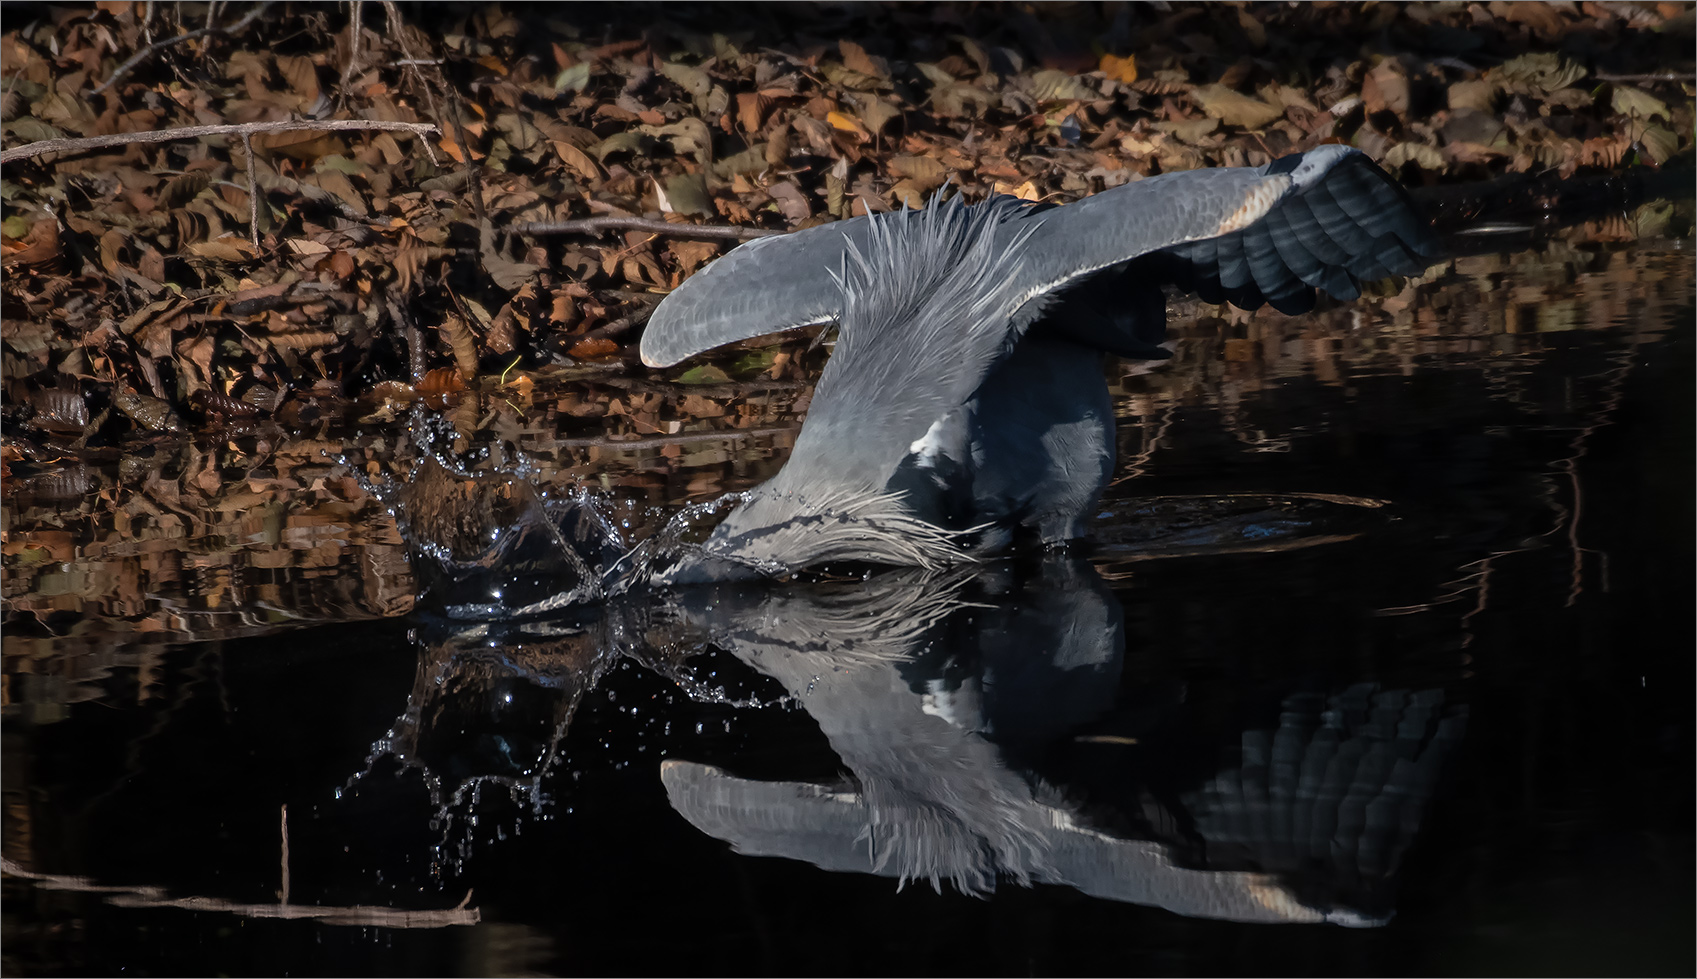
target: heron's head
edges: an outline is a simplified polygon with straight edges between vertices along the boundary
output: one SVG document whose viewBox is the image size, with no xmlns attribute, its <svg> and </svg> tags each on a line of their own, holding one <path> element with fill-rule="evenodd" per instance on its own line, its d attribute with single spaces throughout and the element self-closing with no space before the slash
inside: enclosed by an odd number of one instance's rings
<svg viewBox="0 0 1697 979">
<path fill-rule="evenodd" d="M 868 492 L 807 494 L 770 485 L 759 488 L 717 526 L 707 540 L 656 579 L 661 584 L 684 584 L 780 576 L 808 567 L 844 562 L 938 569 L 974 559 L 966 543 L 976 531 L 950 531 L 918 518 L 897 494 Z"/>
</svg>

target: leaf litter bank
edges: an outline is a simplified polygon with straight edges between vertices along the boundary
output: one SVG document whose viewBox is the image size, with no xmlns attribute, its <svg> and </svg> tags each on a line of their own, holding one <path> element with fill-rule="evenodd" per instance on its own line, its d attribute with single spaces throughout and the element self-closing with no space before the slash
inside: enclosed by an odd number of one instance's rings
<svg viewBox="0 0 1697 979">
<path fill-rule="evenodd" d="M 957 193 L 1063 202 L 1172 169 L 1253 165 L 1330 140 L 1353 143 L 1431 198 L 1451 230 L 1500 216 L 1492 204 L 1518 203 L 1517 220 L 1563 202 L 1575 185 L 1608 204 L 1632 192 L 1641 173 L 1689 165 L 1692 137 L 1691 3 L 1155 4 L 583 9 L 575 20 L 541 8 L 275 5 L 235 9 L 119 3 L 45 8 L 0 34 L 0 126 L 8 156 L 2 183 L 5 465 L 26 473 L 69 460 L 97 461 L 134 440 L 212 438 L 265 448 L 334 434 L 336 425 L 394 421 L 413 403 L 447 409 L 467 396 L 521 408 L 562 381 L 602 380 L 564 399 L 561 413 L 601 425 L 585 438 L 652 439 L 772 425 L 758 399 L 801 388 L 821 359 L 795 346 L 738 354 L 647 381 L 633 344 L 654 301 L 734 243 L 701 235 L 707 225 L 774 234 L 923 201 L 948 181 Z M 165 129 L 317 122 L 323 127 L 139 142 Z M 130 135 L 138 142 L 42 154 L 31 142 Z M 409 130 L 331 131 L 352 119 Z M 462 418 L 468 438 L 485 420 Z"/>
</svg>

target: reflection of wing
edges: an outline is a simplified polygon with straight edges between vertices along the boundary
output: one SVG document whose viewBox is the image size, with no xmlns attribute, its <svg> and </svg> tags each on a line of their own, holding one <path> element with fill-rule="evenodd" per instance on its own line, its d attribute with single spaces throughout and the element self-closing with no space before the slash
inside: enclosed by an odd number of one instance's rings
<svg viewBox="0 0 1697 979">
<path fill-rule="evenodd" d="M 1265 300 L 1288 312 L 1308 309 L 1316 286 L 1346 300 L 1359 294 L 1354 280 L 1422 272 L 1437 244 L 1400 187 L 1359 152 L 1343 146 L 1326 146 L 1258 168 L 1220 168 L 1168 174 L 1134 182 L 1055 209 L 1024 208 L 1010 198 L 996 198 L 974 209 L 968 223 L 994 225 L 989 257 L 1007 266 L 996 270 L 1003 285 L 994 304 L 979 311 L 1000 330 L 1023 328 L 1036 316 L 1014 314 L 1029 301 L 1150 253 L 1163 252 L 1157 268 L 1216 302 L 1222 297 L 1251 309 Z M 841 222 L 741 245 L 675 290 L 656 309 L 641 343 L 643 360 L 661 367 L 727 342 L 838 318 L 845 310 L 843 285 L 831 280 L 848 255 L 881 249 L 876 239 L 921 241 L 931 221 L 905 212 Z M 915 274 L 963 257 L 929 240 L 895 276 Z M 1148 324 L 1130 336 L 1103 336 L 1098 343 L 1107 349 L 1148 347 Z M 1068 338 L 1090 342 L 1076 335 L 1083 326 L 1067 324 Z M 845 340 L 854 328 L 844 323 Z"/>
<path fill-rule="evenodd" d="M 1203 846 L 1194 856 L 1213 866 L 1250 867 L 1286 877 L 1311 904 L 1348 906 L 1372 916 L 1391 912 L 1389 884 L 1416 832 L 1445 758 L 1460 740 L 1466 714 L 1458 708 L 1445 712 L 1442 691 L 1376 691 L 1371 685 L 1360 685 L 1330 698 L 1308 695 L 1286 699 L 1277 731 L 1250 731 L 1243 733 L 1241 766 L 1223 771 L 1184 799 Z"/>
<path fill-rule="evenodd" d="M 673 808 L 704 833 L 731 843 L 739 853 L 802 860 L 829 871 L 871 873 L 907 879 L 951 879 L 963 892 L 978 894 L 993 890 L 998 871 L 1029 881 L 1067 884 L 1093 896 L 1160 907 L 1188 916 L 1251 922 L 1322 922 L 1328 915 L 1306 906 L 1274 878 L 1264 874 L 1194 870 L 1174 866 L 1161 845 L 1145 841 L 1116 839 L 1074 826 L 1065 812 L 1030 802 L 1024 812 L 1007 814 L 1023 824 L 1022 863 L 1011 867 L 998 858 L 991 844 L 943 812 L 902 812 L 870 804 L 862 794 L 801 782 L 767 782 L 739 779 L 709 765 L 670 760 L 661 765 L 662 780 Z"/>
</svg>

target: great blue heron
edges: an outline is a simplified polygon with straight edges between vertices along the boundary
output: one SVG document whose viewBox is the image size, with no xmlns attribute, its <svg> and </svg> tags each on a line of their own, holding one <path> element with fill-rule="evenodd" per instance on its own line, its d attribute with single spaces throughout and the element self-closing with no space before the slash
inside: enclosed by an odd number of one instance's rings
<svg viewBox="0 0 1697 979">
<path fill-rule="evenodd" d="M 1359 296 L 1359 281 L 1424 272 L 1437 241 L 1402 188 L 1359 151 L 1330 144 L 1261 167 L 1188 171 L 1144 179 L 1065 206 L 1044 208 L 1002 195 L 973 206 L 955 202 L 835 223 L 742 245 L 672 292 L 657 308 L 640 343 L 644 363 L 665 367 L 719 345 L 784 329 L 836 321 L 840 333 L 790 457 L 777 475 L 754 490 L 668 578 L 678 582 L 785 572 L 834 560 L 939 567 L 999 549 L 1023 529 L 1050 543 L 1076 538 L 1113 467 L 1113 422 L 1100 356 L 1164 357 L 1166 284 L 1252 310 L 1267 302 L 1286 314 L 1309 311 L 1317 287 L 1342 300 Z"/>
</svg>

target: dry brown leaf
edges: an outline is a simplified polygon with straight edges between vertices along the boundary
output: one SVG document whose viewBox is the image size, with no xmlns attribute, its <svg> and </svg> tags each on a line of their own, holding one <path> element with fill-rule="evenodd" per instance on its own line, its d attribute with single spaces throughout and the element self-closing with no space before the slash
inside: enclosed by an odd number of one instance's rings
<svg viewBox="0 0 1697 979">
<path fill-rule="evenodd" d="M 1451 110 L 1469 109 L 1484 113 L 1493 113 L 1497 97 L 1497 87 L 1487 81 L 1462 81 L 1451 84 L 1448 89 L 1448 101 Z"/>
<path fill-rule="evenodd" d="M 707 418 L 720 417 L 726 414 L 726 408 L 722 403 L 696 394 L 686 394 L 679 402 L 678 410 L 683 415 L 694 418 Z"/>
<path fill-rule="evenodd" d="M 785 219 L 793 225 L 807 219 L 812 213 L 810 203 L 806 195 L 792 181 L 783 181 L 767 187 L 766 192 L 778 206 Z"/>
<path fill-rule="evenodd" d="M 867 130 L 874 134 L 880 133 L 891 120 L 901 116 L 901 111 L 887 101 L 874 97 L 866 98 L 860 109 L 860 117 Z"/>
<path fill-rule="evenodd" d="M 1437 148 L 1421 143 L 1405 142 L 1397 145 L 1389 151 L 1381 162 L 1384 167 L 1392 171 L 1408 162 L 1412 162 L 1426 170 L 1441 172 L 1445 165 L 1445 157 Z"/>
<path fill-rule="evenodd" d="M 428 397 L 463 392 L 468 388 L 459 368 L 439 368 L 428 371 L 415 387 L 417 394 Z"/>
<path fill-rule="evenodd" d="M 758 93 L 750 92 L 737 93 L 738 117 L 738 125 L 748 133 L 757 133 L 763 127 L 766 115 L 773 103 L 772 100 Z"/>
<path fill-rule="evenodd" d="M 618 349 L 618 344 L 612 340 L 602 337 L 590 337 L 579 341 L 570 348 L 569 355 L 578 359 L 590 359 L 607 356 L 617 353 Z"/>
<path fill-rule="evenodd" d="M 711 241 L 678 239 L 668 243 L 667 249 L 684 272 L 690 272 L 717 255 L 719 246 L 716 242 Z"/>
<path fill-rule="evenodd" d="M 1612 103 L 1614 110 L 1632 117 L 1646 120 L 1659 116 L 1664 120 L 1671 120 L 1671 113 L 1667 104 L 1640 89 L 1627 86 L 1616 85 L 1613 90 Z"/>
<path fill-rule="evenodd" d="M 899 178 L 905 178 L 902 183 L 909 183 L 923 193 L 929 192 L 942 184 L 948 176 L 948 170 L 942 163 L 929 157 L 917 156 L 898 156 L 890 159 L 888 165 L 891 173 Z"/>
<path fill-rule="evenodd" d="M 444 316 L 438 327 L 439 334 L 450 345 L 459 374 L 465 377 L 475 377 L 478 371 L 477 341 L 466 321 L 458 315 L 450 313 Z"/>
<path fill-rule="evenodd" d="M 61 249 L 58 222 L 52 219 L 36 221 L 22 240 L 9 245 L 3 259 L 5 265 L 44 266 L 55 263 L 61 256 Z"/>
<path fill-rule="evenodd" d="M 258 253 L 246 238 L 234 236 L 226 236 L 217 239 L 189 244 L 186 250 L 197 257 L 208 258 L 231 262 L 240 262 L 257 257 Z M 327 253 L 328 249 L 320 245 L 320 254 Z"/>
<path fill-rule="evenodd" d="M 858 44 L 842 39 L 839 43 L 839 50 L 843 59 L 844 67 L 853 72 L 863 75 L 882 79 L 889 77 L 889 69 L 884 59 L 871 56 Z"/>
<path fill-rule="evenodd" d="M 1361 96 L 1366 111 L 1371 115 L 1388 111 L 1400 117 L 1405 116 L 1409 108 L 1410 90 L 1406 71 L 1400 62 L 1392 58 L 1387 58 L 1367 73 L 1362 82 Z"/>
<path fill-rule="evenodd" d="M 1283 117 L 1283 109 L 1218 84 L 1196 87 L 1190 92 L 1190 96 L 1208 116 L 1228 125 L 1251 129 L 1260 129 L 1275 120 Z"/>
</svg>

